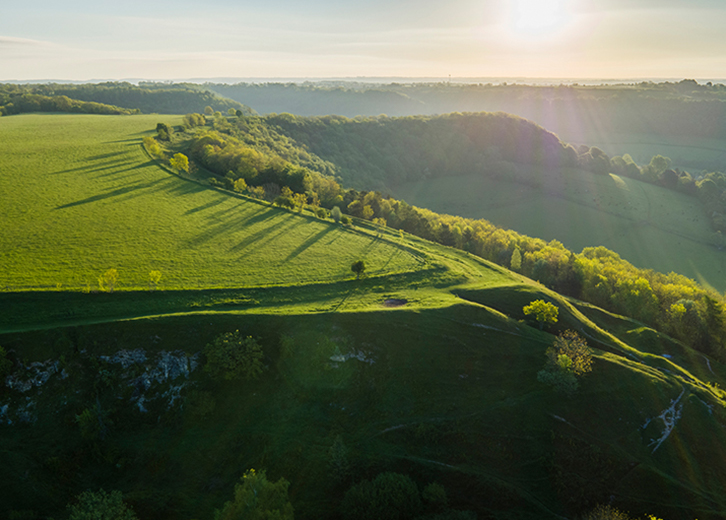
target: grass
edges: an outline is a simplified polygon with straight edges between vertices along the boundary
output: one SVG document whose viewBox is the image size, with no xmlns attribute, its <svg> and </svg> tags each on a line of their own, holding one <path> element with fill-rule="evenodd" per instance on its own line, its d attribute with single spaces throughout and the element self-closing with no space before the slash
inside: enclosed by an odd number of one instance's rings
<svg viewBox="0 0 726 520">
<path fill-rule="evenodd" d="M 484 218 L 499 226 L 546 240 L 558 240 L 571 250 L 579 251 L 586 247 L 605 246 L 636 266 L 666 273 L 673 271 L 692 278 L 721 292 L 726 291 L 726 255 L 718 238 L 711 229 L 701 204 L 694 198 L 667 189 L 614 175 L 600 176 L 576 170 L 563 170 L 542 175 L 544 189 L 472 175 L 450 178 L 441 178 L 403 184 L 393 189 L 394 196 L 437 212 L 473 218 Z"/>
<path fill-rule="evenodd" d="M 120 489 L 141 518 L 179 519 L 208 518 L 232 496 L 234 484 L 247 468 L 266 468 L 271 479 L 288 478 L 297 519 L 339 518 L 339 501 L 351 483 L 387 470 L 410 474 L 420 486 L 435 481 L 444 485 L 454 508 L 475 510 L 480 518 L 551 519 L 576 516 L 596 503 L 612 503 L 637 515 L 652 513 L 664 518 L 721 519 L 726 508 L 725 428 L 724 368 L 653 330 L 581 302 L 573 302 L 529 280 L 470 254 L 364 224 L 352 230 L 224 194 L 169 175 L 141 155 L 138 140 L 159 117 L 16 116 L 0 121 L 12 151 L 0 177 L 0 186 L 12 188 L 2 224 L 13 232 L 2 237 L 2 273 L 16 290 L 0 294 L 0 344 L 22 363 L 58 359 L 68 377 L 52 376 L 45 386 L 24 393 L 3 390 L 0 405 L 37 411 L 37 423 L 0 425 L 0 515 L 32 509 L 38 514 L 58 516 L 70 499 L 85 488 Z M 200 352 L 217 334 L 234 330 L 260 338 L 268 369 L 258 382 L 215 382 L 198 369 L 182 392 L 181 407 L 150 401 L 145 415 L 127 403 L 137 389 L 128 382 L 145 368 L 111 369 L 96 357 L 127 350 Z M 557 329 L 541 331 L 522 322 L 522 306 L 543 297 L 560 307 L 560 327 L 580 330 L 596 350 L 594 367 L 574 397 L 564 398 L 536 380 Z M 108 436 L 92 441 L 81 437 L 75 417 L 87 408 L 107 411 Z M 74 289 L 109 266 L 120 270 L 122 292 L 87 294 Z M 658 417 L 684 389 L 682 416 L 670 437 L 655 453 L 652 442 L 662 433 Z M 352 473 L 340 482 L 331 477 L 329 449 L 339 435 L 347 446 Z M 364 256 L 371 275 L 355 281 L 349 267 L 354 255 Z M 151 268 L 164 271 L 163 290 L 149 291 L 146 279 Z M 58 145 L 44 141 L 54 137 L 60 142 L 74 128 L 80 136 Z M 35 140 L 36 152 L 22 153 L 22 139 Z M 384 308 L 388 298 L 407 300 L 401 308 Z M 180 381 L 151 387 L 161 395 Z M 330 358 L 339 354 L 358 354 L 343 363 Z M 19 182 L 18 171 L 28 171 L 25 183 Z M 128 181 L 138 187 L 120 193 Z"/>
<path fill-rule="evenodd" d="M 0 287 L 6 290 L 97 289 L 97 278 L 111 267 L 119 271 L 118 289 L 148 289 L 151 270 L 162 271 L 161 287 L 166 289 L 232 287 L 336 281 L 351 278 L 350 264 L 357 259 L 365 259 L 370 276 L 417 270 L 423 261 L 415 252 L 374 235 L 347 229 L 309 217 L 305 218 L 262 204 L 247 202 L 168 174 L 146 156 L 139 143 L 161 119 L 171 124 L 180 122 L 167 116 L 138 116 L 40 115 L 32 114 L 3 119 L 0 129 L 4 150 L 0 171 L 0 191 L 4 194 L 0 242 Z"/>
</svg>

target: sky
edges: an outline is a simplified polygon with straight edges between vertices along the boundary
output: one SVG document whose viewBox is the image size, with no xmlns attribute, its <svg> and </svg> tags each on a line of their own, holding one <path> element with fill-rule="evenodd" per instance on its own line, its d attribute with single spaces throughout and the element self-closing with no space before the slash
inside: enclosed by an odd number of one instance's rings
<svg viewBox="0 0 726 520">
<path fill-rule="evenodd" d="M 0 19 L 0 81 L 23 80 L 88 80 L 226 78 L 468 77 L 575 78 L 628 79 L 632 78 L 715 79 L 726 77 L 726 0 L 369 0 L 365 2 L 346 0 L 206 0 L 121 0 L 116 2 L 77 0 L 37 0 L 30 2 L 8 2 Z"/>
</svg>

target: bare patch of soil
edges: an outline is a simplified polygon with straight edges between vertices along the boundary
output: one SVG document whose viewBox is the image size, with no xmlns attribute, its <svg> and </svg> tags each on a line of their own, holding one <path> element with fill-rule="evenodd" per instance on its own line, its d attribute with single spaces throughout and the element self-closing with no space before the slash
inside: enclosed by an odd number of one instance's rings
<svg viewBox="0 0 726 520">
<path fill-rule="evenodd" d="M 404 305 L 409 302 L 405 299 L 387 299 L 382 303 L 386 307 L 399 307 Z"/>
</svg>

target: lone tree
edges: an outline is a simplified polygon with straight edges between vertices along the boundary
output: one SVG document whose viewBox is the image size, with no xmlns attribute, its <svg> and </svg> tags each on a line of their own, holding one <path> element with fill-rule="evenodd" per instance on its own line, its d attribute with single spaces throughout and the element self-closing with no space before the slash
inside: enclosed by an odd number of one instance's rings
<svg viewBox="0 0 726 520">
<path fill-rule="evenodd" d="M 540 325 L 540 330 L 542 330 L 545 324 L 555 324 L 558 320 L 558 307 L 557 307 L 551 303 L 540 300 L 535 300 L 523 308 L 523 312 L 527 316 L 534 314 Z"/>
<path fill-rule="evenodd" d="M 218 335 L 204 350 L 207 361 L 204 369 L 214 377 L 220 377 L 226 380 L 241 379 L 255 379 L 259 377 L 264 369 L 262 348 L 256 340 L 250 336 L 244 337 L 238 331 Z"/>
<path fill-rule="evenodd" d="M 356 275 L 356 279 L 359 279 L 361 275 L 362 275 L 366 268 L 365 264 L 363 260 L 358 260 L 351 265 L 351 269 Z"/>
</svg>

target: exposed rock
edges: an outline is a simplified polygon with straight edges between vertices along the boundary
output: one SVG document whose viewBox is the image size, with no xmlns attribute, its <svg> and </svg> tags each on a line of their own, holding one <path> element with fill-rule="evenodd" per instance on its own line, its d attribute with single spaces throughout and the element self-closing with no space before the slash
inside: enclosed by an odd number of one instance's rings
<svg viewBox="0 0 726 520">
<path fill-rule="evenodd" d="M 21 369 L 6 377 L 5 383 L 8 388 L 24 393 L 35 387 L 39 387 L 45 384 L 51 377 L 59 371 L 59 361 L 48 360 L 44 362 L 34 362 L 26 366 L 21 365 Z"/>
<path fill-rule="evenodd" d="M 122 368 L 126 369 L 133 364 L 140 364 L 147 361 L 146 352 L 142 349 L 136 349 L 134 350 L 120 350 L 112 356 L 100 356 L 99 358 L 104 361 L 114 364 L 121 364 Z"/>
</svg>

